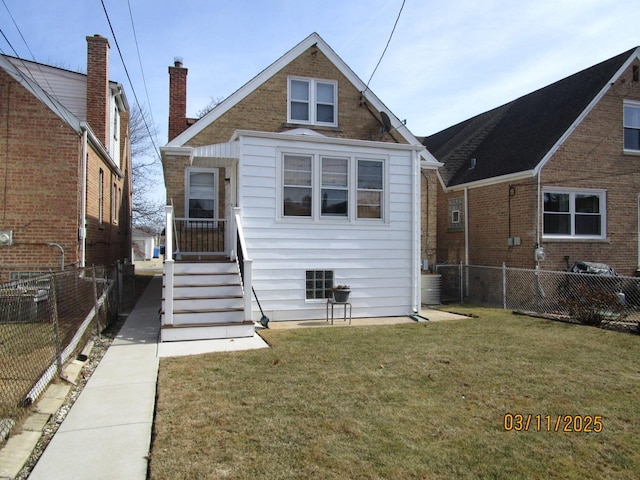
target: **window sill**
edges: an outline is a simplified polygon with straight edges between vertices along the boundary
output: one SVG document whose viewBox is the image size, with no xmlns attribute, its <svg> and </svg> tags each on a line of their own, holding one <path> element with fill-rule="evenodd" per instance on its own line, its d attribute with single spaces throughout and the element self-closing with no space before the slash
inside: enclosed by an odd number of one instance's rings
<svg viewBox="0 0 640 480">
<path fill-rule="evenodd" d="M 543 236 L 542 239 L 544 243 L 566 243 L 570 242 L 575 243 L 611 243 L 610 238 L 576 237 L 555 237 Z"/>
<path fill-rule="evenodd" d="M 322 130 L 332 132 L 337 132 L 341 133 L 345 130 L 341 127 L 320 124 L 306 123 L 292 123 L 286 122 L 288 123 L 283 123 L 281 127 L 284 129 L 307 128 L 314 130 Z"/>
<path fill-rule="evenodd" d="M 632 150 L 624 149 L 623 152 L 624 155 L 633 156 L 640 156 L 640 150 Z"/>
</svg>

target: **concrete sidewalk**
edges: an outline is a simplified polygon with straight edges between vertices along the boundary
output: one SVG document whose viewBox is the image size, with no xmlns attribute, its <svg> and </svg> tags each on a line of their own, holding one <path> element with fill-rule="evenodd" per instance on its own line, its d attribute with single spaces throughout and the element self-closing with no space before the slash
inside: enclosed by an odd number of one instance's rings
<svg viewBox="0 0 640 480">
<path fill-rule="evenodd" d="M 34 480 L 43 479 L 142 479 L 146 478 L 154 409 L 158 367 L 157 344 L 160 324 L 158 314 L 161 301 L 161 277 L 155 276 L 133 310 L 38 462 L 29 477 Z"/>
</svg>

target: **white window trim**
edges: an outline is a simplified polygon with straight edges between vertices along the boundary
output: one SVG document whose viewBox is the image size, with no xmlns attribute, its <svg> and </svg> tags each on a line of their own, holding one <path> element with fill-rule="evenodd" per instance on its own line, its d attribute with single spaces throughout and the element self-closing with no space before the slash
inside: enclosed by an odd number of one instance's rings
<svg viewBox="0 0 640 480">
<path fill-rule="evenodd" d="M 389 224 L 390 198 L 389 156 L 369 154 L 360 155 L 331 151 L 313 151 L 293 149 L 278 150 L 277 177 L 277 221 L 291 223 L 351 224 Z M 312 211 L 311 216 L 284 216 L 284 159 L 285 155 L 302 155 L 312 157 Z M 342 158 L 348 159 L 349 164 L 348 175 L 349 182 L 348 189 L 348 214 L 345 216 L 321 215 L 321 157 Z M 383 169 L 382 213 L 381 218 L 357 218 L 357 164 L 358 160 L 382 161 Z"/>
<path fill-rule="evenodd" d="M 214 204 L 213 209 L 214 215 L 211 220 L 217 220 L 213 225 L 215 229 L 217 225 L 219 206 L 218 192 L 219 184 L 219 168 L 207 168 L 189 167 L 185 169 L 185 176 L 184 180 L 185 184 L 185 193 L 184 214 L 185 218 L 190 219 L 189 215 L 190 211 L 189 209 L 190 191 L 190 173 L 213 173 L 214 177 Z M 194 218 L 194 220 L 205 220 L 207 219 L 202 219 Z"/>
<path fill-rule="evenodd" d="M 287 84 L 287 119 L 288 123 L 295 124 L 313 125 L 334 127 L 338 127 L 338 82 L 333 80 L 319 79 L 303 77 L 288 77 Z M 309 86 L 309 121 L 305 121 L 297 119 L 293 119 L 291 115 L 291 81 L 299 81 L 308 82 Z M 333 101 L 334 113 L 334 122 L 319 122 L 316 117 L 317 111 L 316 87 L 318 83 L 330 84 L 334 86 L 334 97 Z"/>
<path fill-rule="evenodd" d="M 543 232 L 543 239 L 590 240 L 603 240 L 607 238 L 607 233 L 606 229 L 607 223 L 607 204 L 606 206 L 607 191 L 602 189 L 558 188 L 543 187 L 541 202 L 542 222 L 541 228 Z M 544 232 L 544 217 L 545 213 L 544 206 L 544 197 L 545 193 L 569 194 L 571 197 L 568 214 L 571 216 L 571 234 L 551 234 Z M 601 235 L 575 235 L 575 194 L 581 194 L 598 195 L 600 200 Z"/>
<path fill-rule="evenodd" d="M 627 128 L 624 122 L 624 107 L 632 107 L 640 109 L 640 101 L 624 100 L 623 103 L 623 152 L 626 154 L 636 155 L 640 155 L 640 149 L 637 150 L 633 149 L 629 149 L 625 147 L 624 142 L 624 132 L 625 128 Z"/>
</svg>

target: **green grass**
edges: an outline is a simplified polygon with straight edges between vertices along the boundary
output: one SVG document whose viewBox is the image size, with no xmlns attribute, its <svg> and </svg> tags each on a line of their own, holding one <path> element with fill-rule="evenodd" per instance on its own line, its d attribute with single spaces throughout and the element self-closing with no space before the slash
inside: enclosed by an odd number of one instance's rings
<svg viewBox="0 0 640 480">
<path fill-rule="evenodd" d="M 593 328 L 513 315 L 501 310 L 477 309 L 478 318 L 451 322 L 406 324 L 397 326 L 280 330 L 264 331 L 270 349 L 167 359 L 161 360 L 150 470 L 152 479 L 206 478 L 269 479 L 351 479 L 422 478 L 444 479 L 487 478 L 628 479 L 640 477 L 640 337 Z M 557 415 L 602 416 L 603 433 L 548 432 L 544 420 L 539 432 L 534 419 L 528 431 L 505 431 L 503 421 L 506 413 L 552 416 L 552 431 Z"/>
</svg>

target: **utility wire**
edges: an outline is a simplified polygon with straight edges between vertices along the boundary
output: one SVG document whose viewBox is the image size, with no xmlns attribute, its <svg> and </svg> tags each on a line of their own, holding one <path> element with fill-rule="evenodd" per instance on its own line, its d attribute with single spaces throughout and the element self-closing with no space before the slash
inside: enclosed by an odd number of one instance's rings
<svg viewBox="0 0 640 480">
<path fill-rule="evenodd" d="M 140 52 L 139 45 L 138 41 L 133 17 L 130 0 L 127 0 L 132 29 L 134 37 L 134 41 L 136 48 L 142 79 L 143 84 L 147 101 L 147 105 L 151 105 L 150 99 L 143 67 Z M 151 108 L 149 108 L 149 113 L 151 117 L 151 123 L 155 126 L 155 122 Z"/>
<path fill-rule="evenodd" d="M 405 4 L 405 0 L 403 0 L 402 4 L 397 17 L 390 35 L 386 45 L 379 60 L 370 77 L 366 85 L 365 91 L 363 93 L 367 91 L 370 83 L 380 64 L 385 55 L 390 43 L 393 36 L 401 15 Z"/>
<path fill-rule="evenodd" d="M 123 66 L 134 96 L 135 102 L 142 113 L 142 110 L 134 87 L 123 56 L 114 30 L 104 2 L 104 0 L 100 0 L 117 49 L 122 62 Z M 157 156 L 160 157 L 159 151 L 148 124 L 144 115 L 141 115 L 144 124 Z"/>
</svg>

